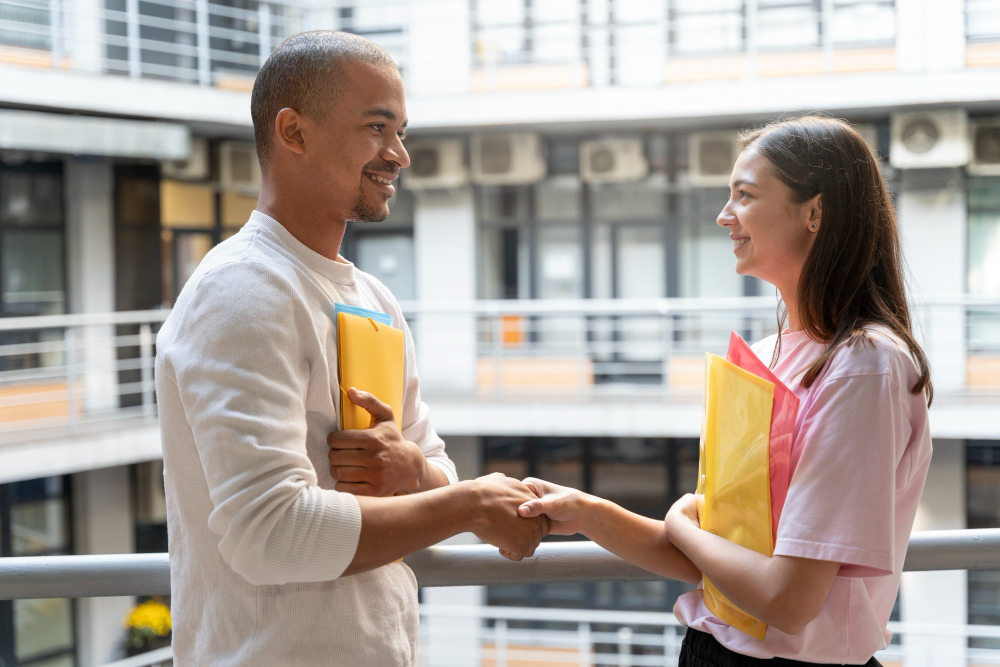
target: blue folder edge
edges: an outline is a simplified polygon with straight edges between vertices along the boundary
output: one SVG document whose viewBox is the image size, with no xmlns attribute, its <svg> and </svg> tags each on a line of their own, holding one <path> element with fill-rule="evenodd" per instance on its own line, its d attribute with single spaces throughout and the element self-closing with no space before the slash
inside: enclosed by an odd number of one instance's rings
<svg viewBox="0 0 1000 667">
<path fill-rule="evenodd" d="M 389 326 L 393 326 L 393 317 L 388 314 L 359 307 L 338 303 L 334 303 L 335 309 L 334 317 L 335 321 L 338 314 L 342 312 L 365 318 L 370 318 L 375 321 Z"/>
</svg>

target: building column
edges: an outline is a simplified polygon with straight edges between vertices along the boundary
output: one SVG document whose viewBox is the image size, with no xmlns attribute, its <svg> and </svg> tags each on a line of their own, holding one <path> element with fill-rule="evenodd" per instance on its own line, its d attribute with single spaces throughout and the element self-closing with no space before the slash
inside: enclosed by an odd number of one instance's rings
<svg viewBox="0 0 1000 667">
<path fill-rule="evenodd" d="M 425 304 L 446 303 L 470 303 L 476 299 L 476 241 L 475 218 L 471 187 L 457 190 L 417 193 L 414 215 L 414 229 L 417 299 Z M 430 314 L 418 315 L 414 334 L 417 345 L 417 358 L 422 385 L 466 395 L 476 387 L 477 339 L 476 317 L 463 314 Z"/>
<path fill-rule="evenodd" d="M 424 650 L 426 665 L 447 665 L 457 667 L 478 667 L 482 664 L 481 649 L 482 621 L 471 617 L 431 617 L 424 619 Z M 445 436 L 447 453 L 456 465 L 460 480 L 473 479 L 481 474 L 482 468 L 480 439 L 475 436 Z M 479 606 L 485 604 L 485 587 L 479 586 L 462 587 L 438 587 L 421 589 L 424 604 L 462 607 Z M 479 544 L 480 540 L 470 533 L 462 533 L 447 540 L 442 544 Z"/>
<path fill-rule="evenodd" d="M 966 524 L 965 440 L 935 439 L 933 456 L 913 527 L 913 531 L 964 529 Z M 903 572 L 900 586 L 900 617 L 902 622 L 938 625 L 966 625 L 968 616 L 967 587 L 967 571 L 963 570 L 928 572 Z M 907 665 L 923 667 L 955 667 L 966 663 L 955 656 L 964 654 L 967 641 L 962 637 L 928 636 L 913 633 L 902 636 Z"/>
<path fill-rule="evenodd" d="M 115 311 L 115 242 L 112 162 L 108 160 L 79 158 L 65 160 L 65 192 L 67 216 L 66 231 L 68 300 L 70 313 L 109 313 Z M 91 412 L 118 408 L 117 381 L 114 366 L 117 360 L 116 349 L 112 346 L 98 347 L 81 341 L 110 340 L 114 333 L 113 326 L 88 326 L 76 331 L 79 350 L 77 358 L 88 370 L 80 379 L 84 412 Z"/>
<path fill-rule="evenodd" d="M 899 222 L 906 265 L 915 269 L 909 276 L 912 300 L 918 303 L 926 300 L 960 298 L 964 295 L 966 286 L 967 222 L 967 203 L 962 172 L 956 169 L 921 169 L 902 171 L 898 201 Z M 935 389 L 944 393 L 964 390 L 966 383 L 966 352 L 965 311 L 963 307 L 946 305 L 914 312 L 915 332 L 929 358 Z"/>
<path fill-rule="evenodd" d="M 75 474 L 73 478 L 73 517 L 75 550 L 77 554 L 110 554 L 134 552 L 134 523 L 131 510 L 132 505 L 130 469 L 127 465 Z M 97 597 L 77 599 L 78 667 L 97 667 L 123 657 L 124 630 L 122 625 L 134 602 L 133 597 Z"/>
</svg>

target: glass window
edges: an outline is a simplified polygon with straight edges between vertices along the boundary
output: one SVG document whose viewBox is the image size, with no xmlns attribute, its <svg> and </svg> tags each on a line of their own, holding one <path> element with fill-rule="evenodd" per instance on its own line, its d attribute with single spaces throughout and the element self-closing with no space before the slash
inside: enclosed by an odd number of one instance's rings
<svg viewBox="0 0 1000 667">
<path fill-rule="evenodd" d="M 543 226 L 538 229 L 538 298 L 565 299 L 581 298 L 583 294 L 583 259 L 581 229 L 578 224 L 571 226 Z"/>
<path fill-rule="evenodd" d="M 579 220 L 582 216 L 582 183 L 577 175 L 563 175 L 553 177 L 536 186 L 535 198 L 536 218 L 541 221 L 566 220 Z"/>
<path fill-rule="evenodd" d="M 355 260 L 358 268 L 376 277 L 386 286 L 399 301 L 407 301 L 416 299 L 415 285 L 414 244 L 412 231 L 398 233 L 376 232 L 367 232 L 359 234 L 356 239 Z"/>
<path fill-rule="evenodd" d="M 759 0 L 758 31 L 758 44 L 761 49 L 816 48 L 820 46 L 820 25 L 821 9 L 818 2 L 811 0 L 792 2 L 788 0 Z"/>
<path fill-rule="evenodd" d="M 0 175 L 0 224 L 21 226 L 54 225 L 61 226 L 63 221 L 62 198 L 62 179 L 60 174 L 28 171 L 2 171 Z"/>
<path fill-rule="evenodd" d="M 995 0 L 966 0 L 966 36 L 969 41 L 975 41 L 979 40 L 986 41 L 1000 40 L 1000 7 Z"/>
<path fill-rule="evenodd" d="M 592 474 L 593 494 L 610 500 L 631 511 L 655 518 L 662 518 L 667 511 L 668 487 L 668 473 L 666 459 L 666 441 L 658 439 L 628 438 L 596 440 L 593 455 L 594 460 Z"/>
<path fill-rule="evenodd" d="M 15 657 L 19 661 L 25 661 L 61 650 L 70 650 L 73 646 L 72 613 L 72 602 L 68 599 L 13 600 Z"/>
<path fill-rule="evenodd" d="M 618 221 L 663 220 L 666 216 L 666 195 L 667 183 L 665 175 L 661 173 L 654 173 L 645 180 L 631 183 L 617 184 L 601 184 L 592 186 L 590 190 L 592 214 L 596 220 Z"/>
<path fill-rule="evenodd" d="M 167 180 L 162 180 L 160 186 L 161 223 L 164 227 L 177 228 L 193 228 L 210 229 L 214 227 L 215 217 L 215 190 L 210 186 Z"/>
<path fill-rule="evenodd" d="M 743 296 L 743 279 L 734 270 L 735 263 L 732 254 L 732 243 L 727 232 L 716 225 L 716 218 L 726 203 L 728 196 L 727 190 L 703 188 L 684 193 L 681 198 L 681 210 L 682 220 L 679 257 L 680 297 L 726 297 Z"/>
<path fill-rule="evenodd" d="M 478 219 L 484 223 L 490 223 L 520 221 L 528 219 L 529 215 L 529 201 L 530 191 L 529 187 L 503 186 L 482 186 L 477 189 L 477 195 L 476 199 Z"/>
<path fill-rule="evenodd" d="M 17 230 L 8 228 L 0 233 L 0 244 L 2 251 L 0 258 L 3 311 L 10 315 L 51 315 L 65 312 L 63 231 Z"/>
<path fill-rule="evenodd" d="M 69 543 L 67 507 L 62 497 L 13 504 L 10 511 L 11 522 L 12 556 L 48 555 L 64 553 Z"/>
<path fill-rule="evenodd" d="M 835 0 L 833 8 L 833 42 L 837 46 L 893 44 L 895 38 L 895 9 L 893 0 Z"/>
<path fill-rule="evenodd" d="M 970 179 L 968 198 L 969 211 L 968 216 L 967 253 L 968 258 L 967 291 L 972 295 L 993 297 L 1000 296 L 1000 178 Z M 969 339 L 969 353 L 974 354 L 994 355 L 1000 351 L 1000 315 L 994 311 L 970 311 L 968 317 Z"/>
<path fill-rule="evenodd" d="M 1000 528 L 1000 441 L 971 442 L 967 443 L 966 489 L 967 497 L 967 521 L 969 529 Z M 968 623 L 978 625 L 1000 625 L 1000 571 L 968 571 Z M 970 638 L 970 648 L 1000 649 L 1000 639 Z"/>
<path fill-rule="evenodd" d="M 674 0 L 670 3 L 671 19 L 671 53 L 675 55 L 688 55 L 738 52 L 744 50 L 744 13 L 743 0 Z"/>
</svg>

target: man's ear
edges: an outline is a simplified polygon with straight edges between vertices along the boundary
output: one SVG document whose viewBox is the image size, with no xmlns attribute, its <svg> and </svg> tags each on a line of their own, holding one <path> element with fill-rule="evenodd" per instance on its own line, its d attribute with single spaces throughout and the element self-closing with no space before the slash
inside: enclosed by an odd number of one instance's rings
<svg viewBox="0 0 1000 667">
<path fill-rule="evenodd" d="M 305 131 L 306 119 L 294 109 L 286 107 L 280 110 L 276 116 L 274 125 L 276 144 L 298 155 L 303 155 L 306 151 L 305 144 L 306 140 Z"/>
</svg>

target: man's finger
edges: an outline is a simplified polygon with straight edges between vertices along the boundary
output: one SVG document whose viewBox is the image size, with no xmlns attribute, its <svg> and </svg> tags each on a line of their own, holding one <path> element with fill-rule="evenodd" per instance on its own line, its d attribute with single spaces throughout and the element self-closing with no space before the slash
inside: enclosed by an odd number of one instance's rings
<svg viewBox="0 0 1000 667">
<path fill-rule="evenodd" d="M 378 441 L 372 435 L 371 431 L 367 429 L 362 430 L 354 429 L 355 430 L 334 431 L 329 434 L 327 440 L 328 446 L 332 448 L 345 449 L 363 449 Z"/>
<path fill-rule="evenodd" d="M 361 483 L 370 484 L 370 473 L 366 468 L 354 466 L 341 466 L 335 468 L 333 472 L 338 482 L 351 483 Z"/>
<path fill-rule="evenodd" d="M 375 496 L 376 494 L 374 487 L 370 484 L 366 483 L 338 482 L 335 486 L 335 490 L 337 491 L 349 493 L 360 496 Z"/>
<path fill-rule="evenodd" d="M 369 450 L 349 449 L 330 449 L 328 453 L 328 458 L 330 465 L 335 467 L 346 466 L 366 466 L 372 459 L 372 454 Z"/>
<path fill-rule="evenodd" d="M 368 392 L 361 391 L 353 387 L 348 389 L 348 398 L 356 405 L 366 410 L 372 417 L 371 426 L 384 421 L 394 421 L 394 415 L 391 406 L 384 403 L 372 394 Z"/>
</svg>

